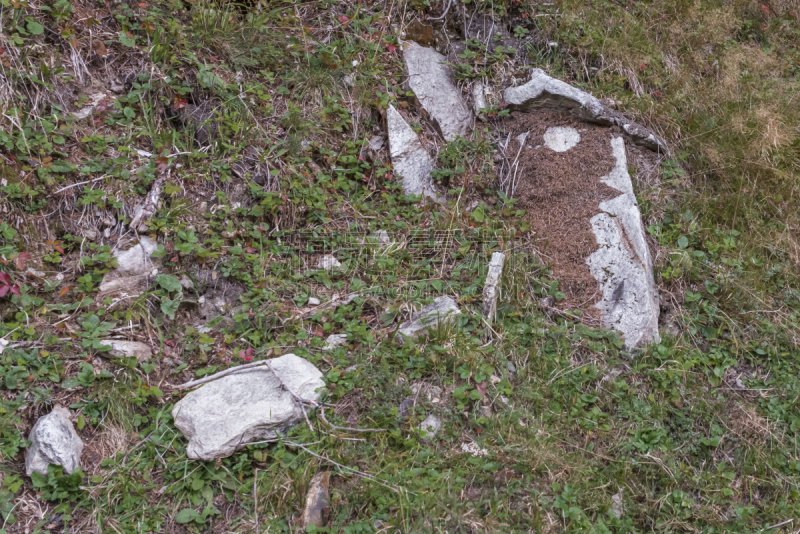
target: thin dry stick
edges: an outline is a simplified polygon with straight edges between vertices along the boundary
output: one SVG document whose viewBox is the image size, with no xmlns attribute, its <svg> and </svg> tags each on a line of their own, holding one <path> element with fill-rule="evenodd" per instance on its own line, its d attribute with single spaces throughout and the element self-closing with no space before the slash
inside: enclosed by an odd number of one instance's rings
<svg viewBox="0 0 800 534">
<path fill-rule="evenodd" d="M 249 369 L 267 364 L 267 359 L 262 361 L 256 362 L 250 364 L 246 364 L 224 370 L 209 376 L 182 384 L 173 386 L 173 389 L 188 389 L 209 382 L 240 371 Z"/>
<path fill-rule="evenodd" d="M 320 416 L 323 421 L 331 428 L 337 430 L 355 432 L 387 432 L 387 429 L 362 429 L 346 427 L 342 427 L 331 424 L 326 418 L 324 414 L 324 408 L 320 407 Z"/>
<path fill-rule="evenodd" d="M 426 21 L 427 20 L 440 20 L 444 18 L 447 14 L 451 6 L 453 0 L 449 0 L 446 8 L 442 15 L 438 17 L 427 17 Z"/>
</svg>

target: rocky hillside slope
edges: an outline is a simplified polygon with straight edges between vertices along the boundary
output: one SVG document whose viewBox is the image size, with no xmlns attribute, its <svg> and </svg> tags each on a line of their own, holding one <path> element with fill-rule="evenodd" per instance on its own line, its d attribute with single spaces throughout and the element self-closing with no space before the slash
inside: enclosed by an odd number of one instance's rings
<svg viewBox="0 0 800 534">
<path fill-rule="evenodd" d="M 0 0 L 0 533 L 60 532 L 793 532 L 800 521 L 800 329 L 798 182 L 800 174 L 800 22 L 792 2 L 584 1 L 233 2 L 205 0 L 139 3 Z"/>
</svg>

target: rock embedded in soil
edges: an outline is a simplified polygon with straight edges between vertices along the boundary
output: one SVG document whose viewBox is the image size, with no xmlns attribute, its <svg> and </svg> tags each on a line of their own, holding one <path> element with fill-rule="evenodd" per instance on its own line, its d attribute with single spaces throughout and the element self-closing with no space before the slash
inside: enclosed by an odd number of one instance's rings
<svg viewBox="0 0 800 534">
<path fill-rule="evenodd" d="M 61 406 L 55 406 L 49 414 L 38 419 L 30 433 L 28 439 L 31 443 L 25 454 L 26 472 L 29 477 L 34 471 L 46 475 L 49 464 L 61 465 L 67 473 L 71 473 L 80 466 L 80 460 L 84 445 L 74 428 L 70 419 L 70 410 Z"/>
<path fill-rule="evenodd" d="M 600 284 L 603 299 L 595 306 L 600 310 L 603 324 L 622 333 L 626 347 L 630 349 L 646 343 L 659 341 L 658 326 L 659 307 L 657 291 L 652 272 L 652 262 L 640 213 L 628 171 L 624 142 L 620 136 L 611 141 L 616 164 L 609 175 L 601 178 L 601 182 L 623 193 L 612 199 L 601 202 L 599 207 L 601 211 L 590 220 L 599 248 L 586 260 L 591 272 Z"/>
<path fill-rule="evenodd" d="M 484 288 L 482 295 L 483 303 L 483 313 L 491 322 L 496 312 L 497 300 L 499 293 L 498 287 L 501 279 L 505 259 L 505 255 L 500 252 L 494 252 L 490 261 Z"/>
<path fill-rule="evenodd" d="M 504 100 L 512 111 L 530 111 L 540 109 L 566 109 L 576 116 L 583 120 L 605 126 L 617 125 L 636 143 L 652 150 L 668 153 L 666 143 L 647 128 L 629 120 L 621 114 L 604 105 L 595 97 L 562 81 L 550 77 L 542 69 L 533 69 L 530 81 L 523 85 L 505 89 Z"/>
<path fill-rule="evenodd" d="M 390 104 L 387 110 L 387 129 L 391 159 L 394 170 L 400 176 L 405 193 L 411 195 L 418 195 L 429 198 L 440 203 L 444 202 L 443 198 L 436 194 L 431 177 L 435 164 L 433 158 L 423 146 L 418 136 L 394 107 Z"/>
<path fill-rule="evenodd" d="M 117 357 L 133 357 L 140 361 L 144 361 L 149 360 L 152 356 L 152 351 L 148 345 L 144 343 L 132 341 L 107 339 L 102 341 L 103 345 L 107 345 L 112 348 L 106 354 Z"/>
<path fill-rule="evenodd" d="M 307 530 L 309 526 L 322 527 L 326 526 L 330 518 L 330 481 L 331 473 L 327 471 L 316 473 L 309 484 L 309 488 L 306 495 L 306 501 L 303 513 L 303 525 Z"/>
<path fill-rule="evenodd" d="M 328 271 L 339 268 L 341 267 L 341 263 L 332 255 L 328 254 L 321 257 L 318 263 L 318 268 L 323 269 Z"/>
<path fill-rule="evenodd" d="M 325 344 L 321 350 L 327 351 L 332 350 L 337 347 L 346 343 L 347 341 L 347 334 L 332 334 L 326 338 Z"/>
<path fill-rule="evenodd" d="M 207 383 L 188 394 L 173 407 L 172 414 L 176 426 L 188 440 L 187 455 L 190 459 L 212 460 L 229 456 L 238 449 L 252 442 L 273 439 L 303 419 L 303 408 L 293 394 L 306 401 L 318 401 L 324 384 L 321 372 L 310 362 L 293 354 L 287 354 L 269 361 L 269 365 L 246 368 Z"/>
<path fill-rule="evenodd" d="M 429 441 L 433 439 L 437 434 L 442 426 L 442 422 L 440 418 L 435 415 L 430 414 L 422 421 L 419 428 L 426 434 L 422 437 L 422 441 Z"/>
<path fill-rule="evenodd" d="M 139 295 L 146 289 L 150 279 L 158 275 L 158 271 L 150 256 L 157 250 L 157 244 L 146 237 L 141 236 L 138 244 L 122 252 L 118 251 L 114 253 L 118 263 L 118 267 L 105 275 L 99 287 L 100 295 L 115 292 L 120 292 L 132 295 Z"/>
<path fill-rule="evenodd" d="M 407 339 L 413 339 L 424 333 L 435 329 L 441 325 L 451 322 L 461 313 L 456 302 L 450 296 L 440 296 L 417 312 L 413 314 L 411 320 L 401 324 L 398 330 L 399 337 L 399 341 L 402 342 Z"/>
<path fill-rule="evenodd" d="M 465 136 L 469 133 L 472 122 L 472 114 L 463 99 L 460 90 L 451 82 L 451 75 L 447 62 L 447 58 L 431 48 L 426 48 L 412 41 L 405 44 L 403 48 L 404 62 L 408 86 L 446 141 L 450 141 L 458 136 Z"/>
</svg>

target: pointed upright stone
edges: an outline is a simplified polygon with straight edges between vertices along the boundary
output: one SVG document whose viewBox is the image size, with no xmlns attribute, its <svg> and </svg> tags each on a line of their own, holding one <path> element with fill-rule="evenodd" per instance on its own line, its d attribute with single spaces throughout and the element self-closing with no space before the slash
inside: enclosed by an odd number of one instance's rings
<svg viewBox="0 0 800 534">
<path fill-rule="evenodd" d="M 393 106 L 389 105 L 387 112 L 387 125 L 391 158 L 394 169 L 401 178 L 403 187 L 407 194 L 420 195 L 430 198 L 437 202 L 444 201 L 435 191 L 431 177 L 431 173 L 434 167 L 434 160 L 423 146 L 418 136 Z"/>
</svg>

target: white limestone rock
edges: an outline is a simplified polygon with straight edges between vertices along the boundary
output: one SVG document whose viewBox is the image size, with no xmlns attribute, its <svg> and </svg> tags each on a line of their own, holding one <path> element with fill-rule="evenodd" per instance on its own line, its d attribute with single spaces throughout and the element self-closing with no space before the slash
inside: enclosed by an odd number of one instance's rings
<svg viewBox="0 0 800 534">
<path fill-rule="evenodd" d="M 422 437 L 422 441 L 429 441 L 433 439 L 437 434 L 441 428 L 442 422 L 440 418 L 435 415 L 430 414 L 422 421 L 419 427 L 420 430 L 426 434 Z"/>
<path fill-rule="evenodd" d="M 328 254 L 321 257 L 318 264 L 318 269 L 323 269 L 328 271 L 340 268 L 342 264 L 332 255 Z"/>
<path fill-rule="evenodd" d="M 586 121 L 608 126 L 619 125 L 635 143 L 655 151 L 668 152 L 667 144 L 647 128 L 629 120 L 621 114 L 605 106 L 595 97 L 562 81 L 550 77 L 542 69 L 533 69 L 530 81 L 523 85 L 506 89 L 503 97 L 511 110 L 528 111 L 539 109 L 569 109 L 576 116 Z"/>
<path fill-rule="evenodd" d="M 588 257 L 587 263 L 593 276 L 598 280 L 603 298 L 595 305 L 601 312 L 601 318 L 604 326 L 621 332 L 627 349 L 632 349 L 646 343 L 659 341 L 658 324 L 659 308 L 657 291 L 652 272 L 652 263 L 640 214 L 628 172 L 624 141 L 620 136 L 612 139 L 611 144 L 616 165 L 608 176 L 601 178 L 602 182 L 622 193 L 617 197 L 600 203 L 601 212 L 590 220 L 599 248 Z"/>
<path fill-rule="evenodd" d="M 61 406 L 55 406 L 49 414 L 38 419 L 31 431 L 28 439 L 32 443 L 25 452 L 26 473 L 29 477 L 34 471 L 46 475 L 48 464 L 61 465 L 67 473 L 71 473 L 80 466 L 80 459 L 84 445 L 74 428 L 70 419 L 70 410 Z"/>
<path fill-rule="evenodd" d="M 543 136 L 545 146 L 556 152 L 565 152 L 576 146 L 580 141 L 580 134 L 575 128 L 569 127 L 550 127 L 545 132 Z"/>
<path fill-rule="evenodd" d="M 431 178 L 431 174 L 435 164 L 434 160 L 423 146 L 418 136 L 391 104 L 387 111 L 387 126 L 391 159 L 395 171 L 401 179 L 404 191 L 408 194 L 420 195 L 441 203 L 445 201 L 436 192 Z"/>
<path fill-rule="evenodd" d="M 431 303 L 412 315 L 411 320 L 401 324 L 398 330 L 398 341 L 403 342 L 407 339 L 413 339 L 423 333 L 436 328 L 441 324 L 451 322 L 461 313 L 456 302 L 450 296 L 440 296 Z"/>
<path fill-rule="evenodd" d="M 492 322 L 496 312 L 497 300 L 499 293 L 499 285 L 502 275 L 505 257 L 504 253 L 498 252 L 492 254 L 482 295 L 483 305 L 483 314 Z"/>
<path fill-rule="evenodd" d="M 152 351 L 148 345 L 144 343 L 132 341 L 107 339 L 102 341 L 103 345 L 107 345 L 112 348 L 106 354 L 117 357 L 134 357 L 139 361 L 144 361 L 149 360 L 152 356 Z"/>
<path fill-rule="evenodd" d="M 176 426 L 188 440 L 187 455 L 190 459 L 212 460 L 229 456 L 238 449 L 254 441 L 272 439 L 303 419 L 303 411 L 299 403 L 288 390 L 308 401 L 318 401 L 324 384 L 321 372 L 310 362 L 293 354 L 287 354 L 269 361 L 272 371 L 266 365 L 242 370 L 207 383 L 187 395 L 174 406 L 172 413 Z"/>
<path fill-rule="evenodd" d="M 137 295 L 142 293 L 148 284 L 149 280 L 158 274 L 158 270 L 151 259 L 151 255 L 157 250 L 157 244 L 146 237 L 141 236 L 138 244 L 125 251 L 116 251 L 113 255 L 117 258 L 118 268 L 106 274 L 101 282 L 99 289 L 100 294 L 116 292 L 121 292 L 132 295 Z"/>
<path fill-rule="evenodd" d="M 407 85 L 413 92 L 423 108 L 431 118 L 445 140 L 450 141 L 457 136 L 466 136 L 469 132 L 472 121 L 472 114 L 463 99 L 460 91 L 452 82 L 446 57 L 431 48 L 423 47 L 414 42 L 407 42 L 403 49 L 405 70 L 408 77 Z"/>
<path fill-rule="evenodd" d="M 345 344 L 347 341 L 347 334 L 332 334 L 326 338 L 325 344 L 321 350 L 327 351 L 332 350 L 341 345 Z"/>
</svg>

